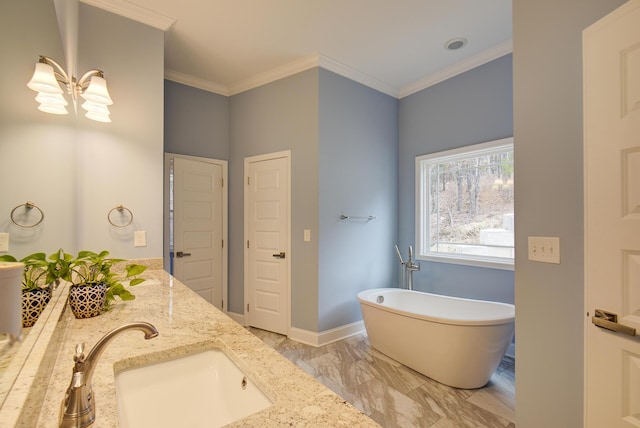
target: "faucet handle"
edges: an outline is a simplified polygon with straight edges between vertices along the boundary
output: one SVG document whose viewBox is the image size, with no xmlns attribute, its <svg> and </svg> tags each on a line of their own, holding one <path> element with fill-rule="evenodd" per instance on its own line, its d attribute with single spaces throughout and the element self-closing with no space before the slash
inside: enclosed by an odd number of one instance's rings
<svg viewBox="0 0 640 428">
<path fill-rule="evenodd" d="M 76 353 L 73 358 L 75 363 L 84 361 L 85 357 L 84 352 L 85 343 L 80 343 L 76 345 L 75 351 Z"/>
</svg>

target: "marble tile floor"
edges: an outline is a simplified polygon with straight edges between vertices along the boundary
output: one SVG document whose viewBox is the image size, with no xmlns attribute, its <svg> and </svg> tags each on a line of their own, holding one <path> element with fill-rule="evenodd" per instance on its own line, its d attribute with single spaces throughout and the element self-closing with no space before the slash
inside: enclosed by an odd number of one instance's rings
<svg viewBox="0 0 640 428">
<path fill-rule="evenodd" d="M 293 341 L 281 335 L 249 327 L 251 332 L 385 428 L 456 428 L 460 427 L 489 428 L 515 428 L 515 396 L 514 359 L 506 356 L 485 388 L 473 390 L 456 389 L 440 384 L 400 364 L 372 348 L 365 333 L 360 334 L 318 348 Z"/>
</svg>

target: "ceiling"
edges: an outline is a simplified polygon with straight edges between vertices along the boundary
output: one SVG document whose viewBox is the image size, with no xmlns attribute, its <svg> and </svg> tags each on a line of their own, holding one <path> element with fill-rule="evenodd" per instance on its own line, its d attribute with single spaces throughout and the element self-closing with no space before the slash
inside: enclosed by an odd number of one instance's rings
<svg viewBox="0 0 640 428">
<path fill-rule="evenodd" d="M 511 0 L 80 0 L 85 3 L 125 16 L 166 31 L 165 42 L 165 78 L 224 95 L 232 95 L 312 67 L 321 66 L 397 98 L 404 97 L 448 78 L 511 52 L 512 36 Z M 462 48 L 453 52 L 444 48 L 447 40 L 463 37 L 468 43 Z"/>
</svg>

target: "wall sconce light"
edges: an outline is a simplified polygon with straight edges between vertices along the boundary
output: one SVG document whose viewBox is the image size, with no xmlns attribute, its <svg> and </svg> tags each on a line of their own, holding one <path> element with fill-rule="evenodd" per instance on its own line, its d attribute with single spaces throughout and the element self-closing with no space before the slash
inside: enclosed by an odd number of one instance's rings
<svg viewBox="0 0 640 428">
<path fill-rule="evenodd" d="M 108 93 L 107 84 L 102 71 L 95 69 L 88 71 L 78 80 L 73 76 L 69 76 L 60 65 L 50 58 L 44 56 L 40 56 L 33 75 L 27 86 L 38 93 L 35 100 L 40 103 L 39 110 L 53 114 L 68 114 L 66 107 L 69 104 L 63 96 L 64 91 L 60 87 L 60 82 L 71 96 L 75 112 L 79 96 L 85 100 L 81 106 L 86 112 L 85 117 L 100 122 L 111 122 L 108 105 L 114 104 Z"/>
</svg>

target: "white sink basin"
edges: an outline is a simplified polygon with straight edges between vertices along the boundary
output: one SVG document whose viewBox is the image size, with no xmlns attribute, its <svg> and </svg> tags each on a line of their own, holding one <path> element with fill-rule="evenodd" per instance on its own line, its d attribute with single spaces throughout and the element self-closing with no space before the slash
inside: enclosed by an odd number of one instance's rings
<svg viewBox="0 0 640 428">
<path fill-rule="evenodd" d="M 224 352 L 218 349 L 212 349 L 155 364 L 127 369 L 115 375 L 115 381 L 119 423 L 120 428 L 162 427 L 219 427 L 269 407 L 273 404 L 228 357 Z"/>
</svg>

